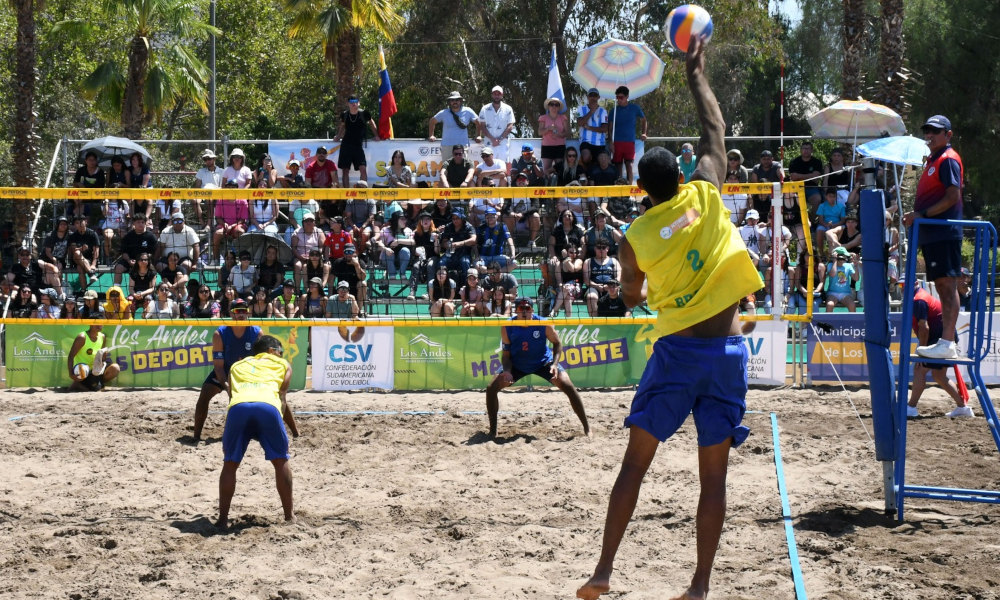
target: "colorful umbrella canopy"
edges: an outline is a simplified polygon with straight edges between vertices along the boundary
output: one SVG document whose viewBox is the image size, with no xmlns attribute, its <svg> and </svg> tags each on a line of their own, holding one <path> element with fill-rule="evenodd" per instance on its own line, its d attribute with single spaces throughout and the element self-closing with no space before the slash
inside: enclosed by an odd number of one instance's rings
<svg viewBox="0 0 1000 600">
<path fill-rule="evenodd" d="M 880 138 L 886 136 L 901 136 L 905 134 L 905 126 L 899 114 L 887 107 L 866 101 L 841 100 L 809 117 L 808 121 L 813 130 L 813 134 L 818 137 L 834 139 L 847 142 L 855 141 L 859 138 L 865 139 Z"/>
<path fill-rule="evenodd" d="M 615 88 L 622 85 L 628 86 L 630 98 L 635 99 L 658 88 L 664 69 L 664 63 L 652 50 L 642 43 L 610 39 L 586 48 L 577 55 L 573 76 L 585 90 L 596 87 L 602 98 L 615 98 Z"/>
<path fill-rule="evenodd" d="M 909 165 L 920 166 L 924 164 L 924 159 L 931 154 L 925 141 L 912 136 L 898 136 L 873 140 L 857 147 L 858 154 L 878 160 L 898 165 Z"/>
</svg>

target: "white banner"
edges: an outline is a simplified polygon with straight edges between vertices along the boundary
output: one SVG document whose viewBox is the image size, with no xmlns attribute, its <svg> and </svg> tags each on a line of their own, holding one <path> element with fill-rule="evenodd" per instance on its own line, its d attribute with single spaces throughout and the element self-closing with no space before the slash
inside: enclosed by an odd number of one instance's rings
<svg viewBox="0 0 1000 600">
<path fill-rule="evenodd" d="M 769 320 L 767 321 L 756 321 L 754 330 L 744 337 L 749 350 L 749 359 L 747 368 L 748 384 L 784 385 L 786 377 L 787 339 L 788 323 L 780 320 Z"/>
<path fill-rule="evenodd" d="M 441 164 L 451 156 L 442 157 L 440 142 L 412 139 L 394 139 L 381 141 L 367 141 L 364 147 L 368 171 L 368 183 L 372 185 L 386 183 L 386 168 L 390 163 L 393 152 L 401 150 L 417 181 L 432 183 L 439 181 Z M 287 175 L 288 171 L 287 165 L 293 158 L 301 162 L 300 173 L 304 176 L 307 167 L 314 162 L 316 147 L 325 146 L 328 150 L 328 159 L 337 164 L 341 143 L 331 141 L 302 140 L 278 141 L 271 140 L 267 148 L 279 176 Z M 511 162 L 519 158 L 522 144 L 533 144 L 536 158 L 541 156 L 541 139 L 511 138 L 509 142 L 509 152 L 508 171 Z M 474 143 L 470 146 L 469 157 L 478 166 L 483 145 Z M 635 161 L 639 161 L 644 151 L 644 142 L 637 140 Z M 569 147 L 578 147 L 579 140 L 566 140 Z M 351 181 L 356 182 L 359 178 L 358 171 L 351 171 Z M 505 159 L 498 151 L 495 156 Z"/>
<path fill-rule="evenodd" d="M 394 389 L 394 336 L 392 327 L 312 327 L 311 332 L 312 362 L 312 388 L 318 390 L 344 390 L 369 388 Z"/>
<path fill-rule="evenodd" d="M 1000 312 L 993 312 L 992 330 L 987 341 L 987 353 L 980 365 L 980 373 L 985 384 L 995 384 L 1000 383 L 1000 346 L 997 342 L 1000 338 Z M 959 346 L 964 354 L 968 350 L 969 337 L 970 313 L 966 312 L 960 312 L 957 321 L 957 331 L 959 338 Z M 973 396 L 971 379 L 966 368 L 962 368 L 963 378 Z M 949 368 L 949 378 L 954 379 L 953 374 Z"/>
</svg>

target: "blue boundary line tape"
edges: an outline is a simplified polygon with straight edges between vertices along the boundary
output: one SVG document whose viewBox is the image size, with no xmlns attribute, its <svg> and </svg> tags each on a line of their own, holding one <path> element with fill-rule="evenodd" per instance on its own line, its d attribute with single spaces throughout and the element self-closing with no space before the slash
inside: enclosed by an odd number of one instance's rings
<svg viewBox="0 0 1000 600">
<path fill-rule="evenodd" d="M 797 600 L 807 600 L 806 592 L 803 579 L 794 535 L 794 531 L 782 464 L 777 416 L 773 411 L 770 415 L 772 427 L 772 433 L 774 456 L 778 486 L 782 508 L 782 513 L 795 591 Z"/>
</svg>

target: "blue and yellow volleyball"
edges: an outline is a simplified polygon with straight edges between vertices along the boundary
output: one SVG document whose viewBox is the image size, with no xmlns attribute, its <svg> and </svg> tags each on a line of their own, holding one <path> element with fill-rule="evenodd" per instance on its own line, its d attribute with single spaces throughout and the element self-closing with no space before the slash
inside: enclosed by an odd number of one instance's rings
<svg viewBox="0 0 1000 600">
<path fill-rule="evenodd" d="M 686 53 L 692 35 L 704 35 L 706 43 L 710 40 L 713 32 L 713 25 L 711 17 L 705 9 L 697 5 L 687 4 L 675 8 L 668 14 L 664 26 L 664 30 L 668 42 L 673 48 Z"/>
</svg>

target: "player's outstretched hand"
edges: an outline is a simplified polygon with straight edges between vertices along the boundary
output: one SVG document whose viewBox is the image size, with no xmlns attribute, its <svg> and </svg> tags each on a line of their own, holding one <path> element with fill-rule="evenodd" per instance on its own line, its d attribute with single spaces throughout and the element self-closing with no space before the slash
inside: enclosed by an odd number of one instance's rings
<svg viewBox="0 0 1000 600">
<path fill-rule="evenodd" d="M 689 78 L 702 75 L 704 71 L 704 51 L 705 45 L 704 40 L 705 36 L 692 35 L 690 40 L 686 57 L 686 70 Z"/>
<path fill-rule="evenodd" d="M 510 372 L 505 371 L 500 374 L 500 382 L 508 386 L 513 384 L 513 378 Z"/>
</svg>

